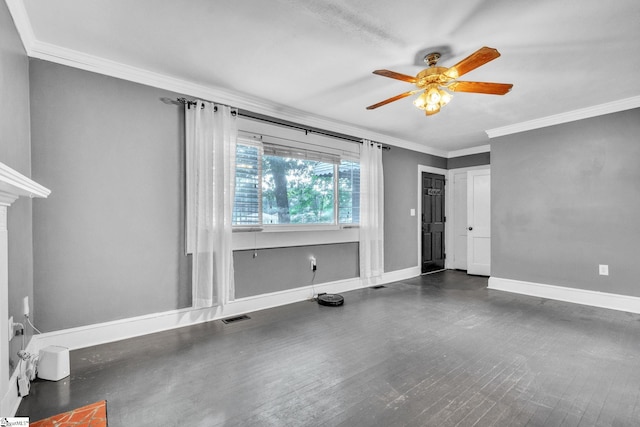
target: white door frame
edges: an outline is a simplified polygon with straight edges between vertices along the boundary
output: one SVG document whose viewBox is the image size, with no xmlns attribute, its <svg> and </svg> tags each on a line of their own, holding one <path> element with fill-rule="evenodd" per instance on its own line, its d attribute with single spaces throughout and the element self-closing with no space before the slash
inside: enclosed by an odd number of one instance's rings
<svg viewBox="0 0 640 427">
<path fill-rule="evenodd" d="M 417 191 L 417 234 L 418 251 L 417 256 L 417 265 L 421 274 L 422 260 L 422 180 L 422 172 L 438 174 L 444 176 L 445 180 L 445 183 L 448 183 L 448 170 L 424 165 L 418 165 L 418 171 L 417 180 L 418 184 Z M 445 184 L 445 217 L 449 218 L 450 200 L 450 192 Z M 447 253 L 448 240 L 451 233 L 451 225 L 448 220 L 445 223 L 445 253 Z M 449 259 L 445 259 L 445 269 L 450 268 L 449 263 L 450 263 Z"/>
</svg>

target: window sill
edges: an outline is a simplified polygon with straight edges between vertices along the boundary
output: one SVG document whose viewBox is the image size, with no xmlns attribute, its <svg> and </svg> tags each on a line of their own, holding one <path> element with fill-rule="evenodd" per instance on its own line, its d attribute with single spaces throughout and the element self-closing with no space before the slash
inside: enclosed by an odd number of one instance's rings
<svg viewBox="0 0 640 427">
<path fill-rule="evenodd" d="M 301 227 L 291 226 L 266 226 L 261 230 L 253 229 L 249 230 L 245 229 L 234 229 L 232 240 L 233 250 L 248 250 L 281 247 L 288 247 L 355 242 L 359 241 L 359 229 L 355 226 L 332 226 L 305 226 Z"/>
<path fill-rule="evenodd" d="M 318 224 L 295 224 L 293 225 L 263 225 L 262 230 L 260 231 L 269 233 L 278 232 L 288 232 L 321 231 L 326 231 L 341 230 L 340 226 L 337 226 L 332 224 L 328 225 Z"/>
</svg>

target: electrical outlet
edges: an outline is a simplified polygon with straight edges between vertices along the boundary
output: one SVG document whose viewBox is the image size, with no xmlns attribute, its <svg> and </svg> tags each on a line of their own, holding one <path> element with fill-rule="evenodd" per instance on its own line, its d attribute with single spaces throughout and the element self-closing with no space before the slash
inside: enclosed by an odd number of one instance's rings
<svg viewBox="0 0 640 427">
<path fill-rule="evenodd" d="M 10 316 L 8 322 L 8 340 L 11 341 L 14 335 L 13 330 L 14 330 L 13 327 L 13 316 Z"/>
<path fill-rule="evenodd" d="M 601 275 L 608 276 L 609 274 L 609 270 L 608 265 L 601 265 L 603 264 L 599 265 L 599 274 Z"/>
<path fill-rule="evenodd" d="M 26 295 L 23 299 L 23 312 L 24 316 L 29 316 L 30 313 L 29 308 L 29 297 L 27 296 Z"/>
<path fill-rule="evenodd" d="M 317 267 L 316 261 L 315 257 L 311 257 L 310 260 L 310 267 L 311 271 L 316 271 Z"/>
</svg>

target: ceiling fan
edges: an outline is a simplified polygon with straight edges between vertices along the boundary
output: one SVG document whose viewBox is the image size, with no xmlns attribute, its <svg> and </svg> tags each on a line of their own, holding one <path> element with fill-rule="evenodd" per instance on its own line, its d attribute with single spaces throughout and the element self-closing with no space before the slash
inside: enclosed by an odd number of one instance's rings
<svg viewBox="0 0 640 427">
<path fill-rule="evenodd" d="M 458 78 L 500 56 L 500 54 L 495 48 L 483 47 L 449 68 L 436 66 L 441 56 L 438 52 L 429 53 L 423 59 L 430 67 L 419 72 L 415 77 L 384 69 L 372 71 L 375 74 L 415 84 L 418 89 L 405 92 L 367 107 L 367 110 L 372 110 L 387 104 L 407 97 L 419 92 L 423 92 L 414 102 L 415 107 L 425 111 L 426 116 L 435 114 L 452 99 L 452 95 L 447 91 L 456 92 L 466 92 L 499 95 L 504 95 L 511 90 L 513 84 L 484 82 L 457 81 Z"/>
</svg>

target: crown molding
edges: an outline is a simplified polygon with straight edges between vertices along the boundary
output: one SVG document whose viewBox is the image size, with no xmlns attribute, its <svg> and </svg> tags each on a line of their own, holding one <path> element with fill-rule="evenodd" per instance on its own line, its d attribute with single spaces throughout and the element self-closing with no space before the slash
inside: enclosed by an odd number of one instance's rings
<svg viewBox="0 0 640 427">
<path fill-rule="evenodd" d="M 493 129 L 485 131 L 490 138 L 494 138 L 503 136 L 537 129 L 603 115 L 632 109 L 640 107 L 640 96 L 636 96 L 594 106 L 554 115 Z"/>
<path fill-rule="evenodd" d="M 449 151 L 447 154 L 447 158 L 452 158 L 459 157 L 481 153 L 490 152 L 490 143 L 485 145 L 477 146 L 464 149 Z"/>
<path fill-rule="evenodd" d="M 279 119 L 360 138 L 373 140 L 393 146 L 440 157 L 449 158 L 490 151 L 490 145 L 484 145 L 467 149 L 450 151 L 440 150 L 414 142 L 394 137 L 323 117 L 241 93 L 213 86 L 202 85 L 109 60 L 96 56 L 38 41 L 35 36 L 22 0 L 5 0 L 28 56 L 129 81 L 175 92 L 184 95 L 221 103 Z M 595 106 L 518 123 L 485 131 L 490 139 L 498 137 L 602 115 L 640 107 L 640 95 Z"/>
<path fill-rule="evenodd" d="M 175 92 L 179 94 L 221 103 L 305 126 L 313 127 L 365 139 L 369 139 L 393 146 L 442 157 L 447 157 L 447 151 L 435 149 L 415 142 L 393 137 L 298 110 L 239 92 L 232 91 L 218 87 L 201 85 L 173 77 L 131 66 L 37 40 L 33 31 L 23 0 L 5 0 L 14 21 L 27 55 L 31 57 L 154 87 Z"/>
<path fill-rule="evenodd" d="M 447 157 L 447 151 L 440 150 L 414 142 L 389 136 L 345 123 L 336 121 L 245 94 L 213 86 L 201 85 L 177 78 L 154 72 L 51 44 L 33 40 L 27 51 L 30 57 L 35 58 L 154 87 L 175 92 L 182 95 L 200 98 L 214 102 L 220 103 L 302 125 L 375 141 L 393 146 L 442 157 Z"/>
</svg>

